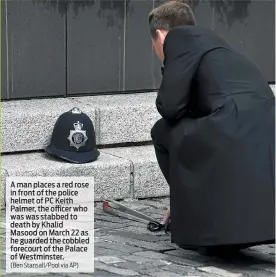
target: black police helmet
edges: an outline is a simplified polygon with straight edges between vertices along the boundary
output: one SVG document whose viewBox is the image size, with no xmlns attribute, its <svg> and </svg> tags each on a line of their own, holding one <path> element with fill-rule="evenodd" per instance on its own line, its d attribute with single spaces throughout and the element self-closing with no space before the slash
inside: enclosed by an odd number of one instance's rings
<svg viewBox="0 0 276 277">
<path fill-rule="evenodd" d="M 92 122 L 90 118 L 78 108 L 73 108 L 73 109 L 60 115 L 56 122 L 53 130 L 50 144 L 46 147 L 45 151 L 51 155 L 73 163 L 86 163 L 91 162 L 96 160 L 101 153 L 96 149 L 96 140 L 94 127 Z"/>
</svg>

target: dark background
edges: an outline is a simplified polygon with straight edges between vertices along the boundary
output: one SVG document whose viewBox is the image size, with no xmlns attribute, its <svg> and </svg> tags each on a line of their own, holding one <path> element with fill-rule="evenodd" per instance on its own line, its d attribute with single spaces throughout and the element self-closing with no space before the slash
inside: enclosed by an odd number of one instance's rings
<svg viewBox="0 0 276 277">
<path fill-rule="evenodd" d="M 148 0 L 135 0 L 93 1 L 69 0 L 65 1 L 57 0 L 2 0 L 2 100 L 43 97 L 53 97 L 94 94 L 121 93 L 136 91 L 151 91 L 159 86 L 161 78 L 160 69 L 161 64 L 157 59 L 152 49 L 148 29 L 148 15 L 152 8 L 166 1 Z M 275 0 L 265 0 L 261 1 L 251 0 L 224 0 L 208 1 L 192 0 L 188 1 L 195 13 L 198 24 L 209 27 L 220 35 L 236 49 L 245 55 L 258 66 L 268 82 L 275 83 Z"/>
</svg>

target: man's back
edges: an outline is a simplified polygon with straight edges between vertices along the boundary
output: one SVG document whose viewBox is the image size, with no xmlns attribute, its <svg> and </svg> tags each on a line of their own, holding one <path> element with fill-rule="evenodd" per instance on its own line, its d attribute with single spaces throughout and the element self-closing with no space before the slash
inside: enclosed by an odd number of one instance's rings
<svg viewBox="0 0 276 277">
<path fill-rule="evenodd" d="M 256 66 L 234 50 L 225 48 L 218 48 L 205 54 L 201 60 L 194 78 L 194 92 L 199 99 L 203 98 L 202 106 L 198 107 L 203 114 L 207 114 L 223 106 L 230 99 L 234 101 L 240 111 L 247 111 L 251 109 L 256 105 L 261 105 L 263 101 L 272 100 L 274 101 L 274 96 L 270 87 Z"/>
<path fill-rule="evenodd" d="M 247 110 L 256 104 L 259 104 L 267 99 L 274 99 L 273 92 L 265 79 L 255 64 L 251 62 L 232 48 L 223 40 L 211 30 L 197 26 L 185 26 L 172 29 L 167 36 L 164 47 L 165 55 L 165 64 L 178 57 L 178 64 L 187 65 L 194 71 L 192 75 L 183 75 L 183 79 L 186 83 L 190 83 L 189 90 L 182 93 L 191 93 L 191 109 L 195 109 L 200 115 L 205 116 L 211 113 L 224 105 L 230 99 L 234 100 L 240 109 Z M 174 75 L 180 75 L 182 72 L 177 72 L 179 68 L 175 68 Z"/>
</svg>

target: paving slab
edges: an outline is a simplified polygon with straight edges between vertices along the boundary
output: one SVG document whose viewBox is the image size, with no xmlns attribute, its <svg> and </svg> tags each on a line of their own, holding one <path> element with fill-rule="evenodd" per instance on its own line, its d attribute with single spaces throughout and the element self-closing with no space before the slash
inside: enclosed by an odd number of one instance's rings
<svg viewBox="0 0 276 277">
<path fill-rule="evenodd" d="M 224 277 L 242 277 L 242 274 L 240 273 L 233 273 L 223 269 L 217 267 L 211 266 L 207 267 L 199 267 L 198 269 L 199 271 L 208 273 L 218 275 Z"/>
<path fill-rule="evenodd" d="M 135 276 L 139 276 L 140 274 L 138 272 L 131 269 L 129 269 L 119 268 L 115 266 L 109 265 L 99 262 L 95 262 L 95 267 L 96 265 L 97 270 L 102 270 L 115 274 L 122 276 L 128 276 L 126 277 Z"/>
</svg>

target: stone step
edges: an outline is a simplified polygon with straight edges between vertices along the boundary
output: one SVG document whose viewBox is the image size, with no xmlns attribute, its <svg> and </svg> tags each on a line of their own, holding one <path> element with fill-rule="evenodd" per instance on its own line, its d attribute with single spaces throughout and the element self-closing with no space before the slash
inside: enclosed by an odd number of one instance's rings
<svg viewBox="0 0 276 277">
<path fill-rule="evenodd" d="M 97 145 L 119 144 L 132 142 L 145 142 L 151 140 L 150 134 L 150 130 L 154 124 L 160 117 L 155 106 L 156 92 L 146 93 L 133 94 L 77 97 L 71 98 L 40 99 L 2 102 L 2 153 L 8 153 L 24 151 L 41 150 L 45 148 L 49 142 L 55 122 L 60 115 L 76 106 L 85 112 L 92 120 L 95 128 Z"/>
<path fill-rule="evenodd" d="M 104 149 L 100 150 L 101 154 L 98 160 L 94 162 L 80 165 L 68 163 L 54 158 L 45 153 L 30 153 L 10 154 L 2 156 L 2 195 L 5 195 L 5 177 L 10 176 L 43 176 L 60 177 L 81 176 L 85 177 L 89 176 L 93 176 L 95 181 L 94 191 L 95 201 L 102 201 L 108 199 L 145 198 L 152 197 L 169 196 L 169 188 L 158 166 L 153 146 L 144 146 L 128 147 L 109 149 Z"/>
<path fill-rule="evenodd" d="M 150 131 L 155 122 L 160 118 L 155 106 L 156 92 L 148 93 L 133 94 L 77 97 L 72 98 L 43 99 L 2 102 L 2 153 L 7 153 L 24 151 L 41 150 L 45 148 L 49 142 L 54 125 L 59 115 L 77 106 L 90 116 L 94 124 L 96 135 L 97 144 L 101 145 L 142 142 L 151 141 Z M 275 84 L 271 86 L 275 94 Z"/>
</svg>

